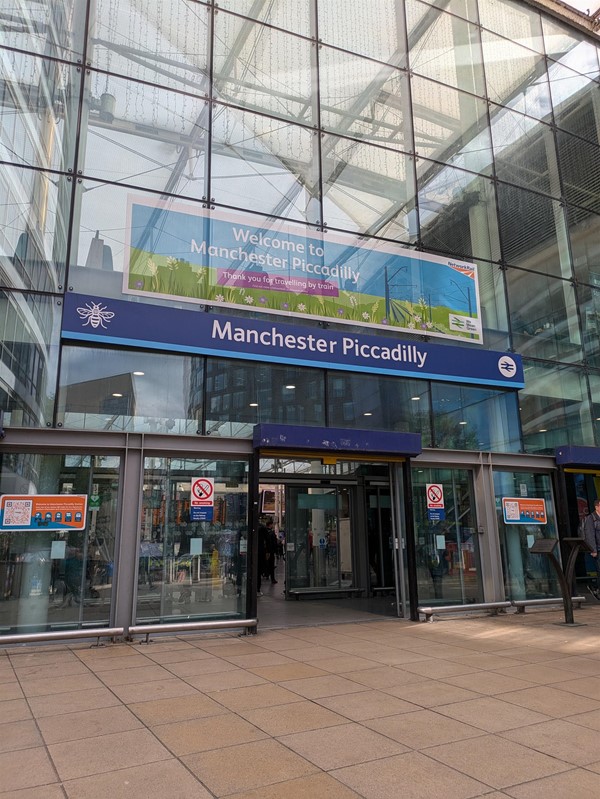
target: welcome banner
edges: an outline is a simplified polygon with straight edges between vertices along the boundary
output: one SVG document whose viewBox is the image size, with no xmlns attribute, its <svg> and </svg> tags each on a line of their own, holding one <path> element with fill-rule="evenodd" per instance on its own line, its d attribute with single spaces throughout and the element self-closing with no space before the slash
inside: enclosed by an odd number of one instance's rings
<svg viewBox="0 0 600 799">
<path fill-rule="evenodd" d="M 130 198 L 128 209 L 129 245 L 126 249 L 123 289 L 126 293 L 298 317 L 449 338 L 481 343 L 481 320 L 476 265 L 465 262 L 421 253 L 389 243 L 347 234 L 310 230 L 300 225 L 165 201 L 159 203 L 143 198 Z"/>
</svg>

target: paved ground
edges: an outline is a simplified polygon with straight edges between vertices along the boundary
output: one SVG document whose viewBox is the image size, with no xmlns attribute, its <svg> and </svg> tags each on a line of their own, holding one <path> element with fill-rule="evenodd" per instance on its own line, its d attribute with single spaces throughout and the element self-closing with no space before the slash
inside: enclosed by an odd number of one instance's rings
<svg viewBox="0 0 600 799">
<path fill-rule="evenodd" d="M 131 797 L 177 799 L 219 797 L 234 799 L 421 799 L 478 797 L 528 799 L 586 799 L 598 795 L 600 762 L 600 604 L 574 612 L 581 626 L 565 627 L 560 609 L 487 617 L 444 618 L 431 624 L 381 620 L 267 631 L 243 639 L 234 634 L 161 637 L 149 645 L 122 643 L 94 649 L 84 644 L 10 648 L 0 652 L 0 796 L 33 799 Z"/>
</svg>

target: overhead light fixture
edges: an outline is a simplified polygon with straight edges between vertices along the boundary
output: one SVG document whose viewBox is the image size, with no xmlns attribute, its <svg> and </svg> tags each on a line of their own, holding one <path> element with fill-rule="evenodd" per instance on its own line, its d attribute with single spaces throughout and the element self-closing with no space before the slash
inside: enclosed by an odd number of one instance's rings
<svg viewBox="0 0 600 799">
<path fill-rule="evenodd" d="M 252 402 L 254 403 L 249 403 L 249 407 L 258 407 L 258 403 L 256 402 Z"/>
<path fill-rule="evenodd" d="M 418 396 L 414 396 L 410 398 L 412 399 L 410 400 L 415 401 L 420 401 L 420 397 Z"/>
<path fill-rule="evenodd" d="M 295 389 L 297 387 L 294 385 L 290 384 L 285 386 L 286 389 L 291 390 Z"/>
<path fill-rule="evenodd" d="M 372 412 L 366 412 L 362 415 L 367 416 L 372 416 Z"/>
<path fill-rule="evenodd" d="M 459 422 L 459 425 L 467 425 L 467 421 L 463 421 L 465 420 Z"/>
<path fill-rule="evenodd" d="M 542 428 L 541 430 L 540 428 L 538 432 L 543 433 L 547 432 L 547 429 L 546 428 Z"/>
<path fill-rule="evenodd" d="M 112 396 L 116 398 L 120 398 L 124 396 L 123 395 L 122 393 L 114 392 L 116 393 L 112 393 Z"/>
<path fill-rule="evenodd" d="M 135 376 L 144 376 L 145 374 L 145 372 L 141 371 L 134 371 L 133 374 Z"/>
</svg>

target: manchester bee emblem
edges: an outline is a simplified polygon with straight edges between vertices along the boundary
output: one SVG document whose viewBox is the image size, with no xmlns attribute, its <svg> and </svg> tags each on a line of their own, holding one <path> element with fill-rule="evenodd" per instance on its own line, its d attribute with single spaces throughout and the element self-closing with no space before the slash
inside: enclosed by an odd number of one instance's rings
<svg viewBox="0 0 600 799">
<path fill-rule="evenodd" d="M 105 323 L 113 319 L 115 315 L 113 312 L 107 310 L 107 306 L 100 303 L 89 302 L 83 307 L 76 308 L 81 319 L 86 320 L 82 326 L 90 326 L 95 329 L 99 327 L 106 329 Z"/>
</svg>

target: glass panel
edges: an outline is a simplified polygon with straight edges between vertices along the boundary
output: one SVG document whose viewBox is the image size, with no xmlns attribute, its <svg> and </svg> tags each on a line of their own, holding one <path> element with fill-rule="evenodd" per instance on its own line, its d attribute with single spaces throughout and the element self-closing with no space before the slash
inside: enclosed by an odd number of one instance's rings
<svg viewBox="0 0 600 799">
<path fill-rule="evenodd" d="M 563 24 L 557 20 L 544 16 L 542 20 L 546 51 L 549 56 L 567 66 L 591 78 L 597 78 L 599 74 L 598 53 L 593 43 L 587 39 L 585 34 Z"/>
<path fill-rule="evenodd" d="M 73 167 L 73 152 L 77 117 L 75 105 L 79 96 L 80 73 L 73 67 L 55 62 L 42 60 L 23 53 L 6 51 L 1 53 L 0 64 L 0 159 L 8 162 L 47 169 L 66 170 Z"/>
<path fill-rule="evenodd" d="M 433 6 L 443 6 L 444 10 L 461 17 L 468 19 L 473 22 L 478 23 L 477 8 L 477 0 L 442 0 L 441 4 L 438 0 L 425 0 L 423 1 Z M 416 0 L 405 0 L 407 6 L 414 5 Z"/>
<path fill-rule="evenodd" d="M 418 155 L 440 161 L 472 171 L 489 173 L 491 170 L 492 154 L 487 105 L 485 101 L 443 85 L 414 76 L 411 81 L 415 143 L 415 149 Z"/>
<path fill-rule="evenodd" d="M 525 388 L 520 391 L 520 408 L 524 442 L 526 451 L 532 453 L 545 453 L 554 454 L 556 447 L 570 445 L 588 445 L 594 440 L 586 380 L 583 369 L 570 368 L 552 363 L 543 364 L 524 360 Z"/>
<path fill-rule="evenodd" d="M 212 436 L 241 437 L 251 437 L 254 425 L 258 423 L 272 423 L 320 426 L 324 423 L 324 372 L 320 370 L 289 366 L 279 366 L 231 360 L 227 361 L 209 358 L 206 367 L 206 434 Z"/>
<path fill-rule="evenodd" d="M 319 39 L 328 44 L 398 66 L 406 66 L 404 22 L 402 11 L 402 4 L 394 0 L 353 0 L 351 13 L 340 13 L 340 4 L 333 2 L 317 3 L 318 11 Z"/>
<path fill-rule="evenodd" d="M 318 488 L 287 486 L 286 494 L 286 591 L 297 588 L 347 588 L 353 586 L 350 504 L 349 490 L 344 488 Z"/>
<path fill-rule="evenodd" d="M 506 303 L 506 294 L 503 271 L 498 265 L 477 260 L 479 293 L 481 309 L 484 345 L 487 349 L 505 350 L 510 346 L 508 334 L 508 317 Z"/>
<path fill-rule="evenodd" d="M 493 186 L 489 179 L 418 158 L 417 166 L 418 174 L 421 239 L 424 248 L 458 255 L 465 258 L 479 258 L 487 260 L 497 260 L 500 254 L 495 197 Z"/>
<path fill-rule="evenodd" d="M 63 288 L 67 231 L 71 186 L 67 179 L 48 173 L 4 165 L 0 170 L 0 285 L 31 290 L 56 291 Z"/>
<path fill-rule="evenodd" d="M 86 180 L 77 184 L 76 207 L 79 213 L 72 233 L 71 262 L 69 273 L 69 284 L 75 291 L 105 297 L 127 298 L 122 296 L 123 270 L 126 259 L 137 259 L 136 266 L 143 260 L 143 270 L 149 275 L 147 262 L 155 257 L 153 248 L 155 241 L 164 246 L 162 224 L 164 217 L 161 212 L 182 208 L 181 201 L 113 184 L 104 184 Z M 174 248 L 170 254 L 179 263 L 186 260 L 190 251 L 190 239 L 180 241 L 180 249 L 176 249 L 177 245 L 174 239 L 170 237 L 169 242 Z M 134 222 L 130 219 L 129 211 L 132 200 L 149 205 L 150 211 L 144 215 L 140 214 Z M 143 254 L 129 249 L 132 242 L 136 243 Z M 169 304 L 169 300 L 162 300 L 160 304 Z M 188 202 L 193 214 L 195 208 Z M 135 284 L 132 288 L 144 288 Z"/>
<path fill-rule="evenodd" d="M 377 593 L 390 595 L 395 593 L 396 580 L 395 575 L 393 540 L 393 531 L 390 490 L 386 487 L 365 488 L 365 501 L 367 517 L 367 540 L 369 564 L 369 593 L 373 594 L 375 588 Z"/>
<path fill-rule="evenodd" d="M 319 51 L 321 122 L 323 128 L 337 134 L 352 136 L 376 144 L 407 150 L 413 149 L 409 132 L 407 86 L 406 74 L 392 67 L 323 46 Z"/>
<path fill-rule="evenodd" d="M 26 52 L 74 61 L 82 54 L 86 4 L 80 0 L 18 0 L 0 0 L 0 40 L 4 46 L 18 49 Z"/>
<path fill-rule="evenodd" d="M 63 347 L 62 353 L 58 416 L 64 427 L 97 430 L 118 430 L 183 435 L 195 435 L 201 430 L 202 410 L 203 358 L 198 357 L 146 353 L 135 350 L 94 349 L 83 347 Z"/>
<path fill-rule="evenodd" d="M 537 539 L 557 539 L 557 529 L 549 475 L 513 472 L 497 472 L 493 474 L 506 598 L 511 600 L 540 599 L 561 596 L 555 570 L 546 554 L 532 554 L 529 550 Z M 545 500 L 547 523 L 542 525 L 538 524 L 505 524 L 502 506 L 502 499 L 523 496 Z M 553 553 L 560 558 L 558 545 Z"/>
<path fill-rule="evenodd" d="M 83 113 L 86 122 L 84 171 L 91 177 L 114 181 L 121 181 L 137 186 L 200 198 L 206 195 L 204 179 L 209 108 L 207 101 L 177 92 L 170 92 L 163 88 L 92 72 L 89 77 Z"/>
<path fill-rule="evenodd" d="M 282 32 L 220 11 L 215 17 L 214 60 L 214 82 L 213 91 L 216 98 L 255 111 L 263 111 L 272 115 L 310 124 L 316 121 L 313 117 L 311 42 Z"/>
<path fill-rule="evenodd" d="M 414 240 L 416 232 L 413 165 L 410 157 L 401 153 L 347 139 L 325 136 L 321 149 L 323 180 L 324 204 L 323 211 L 324 221 L 328 226 L 408 242 Z"/>
<path fill-rule="evenodd" d="M 544 53 L 544 45 L 542 35 L 542 26 L 539 12 L 529 7 L 524 3 L 511 0 L 487 0 L 478 4 L 481 25 L 503 36 L 512 41 L 541 53 Z"/>
<path fill-rule="evenodd" d="M 422 446 L 430 446 L 431 437 L 429 411 L 429 382 L 364 374 L 333 373 L 329 372 L 327 384 L 327 395 L 328 401 L 327 418 L 330 426 L 344 428 L 373 429 L 422 433 Z"/>
<path fill-rule="evenodd" d="M 119 479 L 119 458 L 111 456 L 72 456 L 12 453 L 0 453 L 0 494 L 82 494 L 97 497 L 93 509 L 88 508 L 87 523 L 84 531 L 48 529 L 46 520 L 40 522 L 38 530 L 0 533 L 0 577 L 5 601 L 1 603 L 0 624 L 3 632 L 22 633 L 79 628 L 83 626 L 107 626 L 109 622 L 113 582 Z"/>
<path fill-rule="evenodd" d="M 583 334 L 583 341 L 586 359 L 590 366 L 600 368 L 600 271 L 595 274 L 590 273 L 589 279 L 595 285 L 589 286 L 579 283 L 576 290 Z"/>
<path fill-rule="evenodd" d="M 572 272 L 567 240 L 566 226 L 563 209 L 559 201 L 554 200 L 500 183 L 498 187 L 498 203 L 503 251 L 506 262 L 570 279 Z"/>
<path fill-rule="evenodd" d="M 215 202 L 251 209 L 276 216 L 316 222 L 321 218 L 318 176 L 318 158 L 315 151 L 316 139 L 313 130 L 216 104 L 213 111 L 211 192 Z"/>
<path fill-rule="evenodd" d="M 600 94 L 597 83 L 559 64 L 551 64 L 548 72 L 554 110 L 554 115 L 557 126 L 597 144 L 600 138 Z"/>
<path fill-rule="evenodd" d="M 53 298 L 32 294 L 0 291 L 0 372 L 2 376 L 0 383 L 0 409 L 5 411 L 4 422 L 7 426 L 24 427 L 40 427 L 51 423 L 53 412 L 61 314 L 60 304 Z"/>
<path fill-rule="evenodd" d="M 440 383 L 432 383 L 431 388 L 435 446 L 448 449 L 518 452 L 520 448 L 520 434 L 518 416 L 517 392 L 510 392 Z"/>
<path fill-rule="evenodd" d="M 208 8 L 192 0 L 162 0 L 150 3 L 141 3 L 136 0 L 97 0 L 92 5 L 91 32 L 88 53 L 92 65 L 102 70 L 169 87 L 183 89 L 199 94 L 209 94 L 208 60 L 208 34 L 210 17 Z"/>
<path fill-rule="evenodd" d="M 594 436 L 593 441 L 597 447 L 600 445 L 600 373 L 597 371 L 590 371 L 588 379 L 589 380 L 590 392 L 592 398 L 591 409 L 593 430 Z M 600 496 L 600 487 L 597 495 Z"/>
<path fill-rule="evenodd" d="M 419 604 L 463 604 L 481 601 L 482 594 L 480 568 L 479 544 L 471 473 L 465 470 L 413 468 L 411 474 L 413 491 L 414 531 L 416 546 L 418 594 Z M 445 518 L 440 519 L 428 518 L 427 512 L 426 489 L 427 484 L 441 484 L 443 488 Z"/>
<path fill-rule="evenodd" d="M 575 290 L 571 282 L 559 280 L 543 275 L 511 268 L 506 271 L 507 288 L 514 348 L 521 354 L 530 357 L 572 362 L 580 360 L 582 356 Z"/>
<path fill-rule="evenodd" d="M 600 212 L 600 170 L 590 168 L 590 164 L 600 164 L 600 148 L 562 132 L 557 131 L 557 142 L 565 196 L 567 201 L 589 209 L 597 213 Z"/>
<path fill-rule="evenodd" d="M 575 273 L 578 280 L 595 285 L 600 279 L 600 217 L 580 208 L 568 206 L 567 211 L 571 248 Z"/>
<path fill-rule="evenodd" d="M 524 48 L 513 42 L 483 31 L 482 40 L 486 74 L 487 92 L 491 100 L 533 117 L 550 121 L 551 111 L 550 94 L 546 71 L 546 62 L 543 57 Z"/>
<path fill-rule="evenodd" d="M 277 0 L 266 3 L 257 3 L 253 0 L 219 0 L 219 8 L 252 18 L 280 28 L 306 36 L 311 36 L 310 17 L 310 10 L 313 0 Z"/>
<path fill-rule="evenodd" d="M 491 110 L 492 127 L 497 177 L 502 180 L 557 197 L 561 196 L 554 139 L 552 129 L 529 117 L 492 105 Z"/>
<path fill-rule="evenodd" d="M 406 6 L 407 16 L 410 68 L 416 73 L 443 83 L 480 95 L 484 94 L 484 86 L 479 31 L 477 27 L 461 19 L 415 2 Z"/>
<path fill-rule="evenodd" d="M 136 611 L 137 623 L 167 622 L 197 619 L 245 617 L 248 538 L 247 516 L 248 496 L 248 464 L 244 461 L 207 459 L 203 460 L 188 460 L 145 457 Z M 214 484 L 214 504 L 205 515 L 211 518 L 198 521 L 190 504 L 192 479 L 209 478 Z"/>
</svg>

